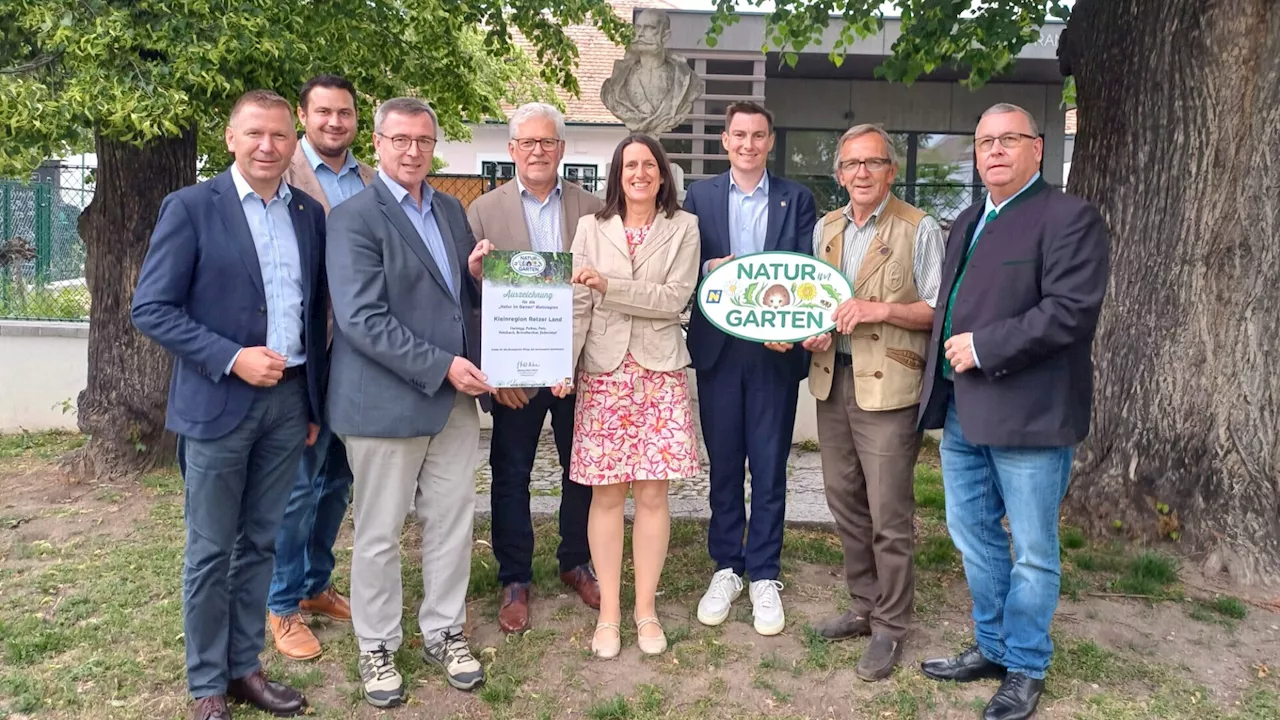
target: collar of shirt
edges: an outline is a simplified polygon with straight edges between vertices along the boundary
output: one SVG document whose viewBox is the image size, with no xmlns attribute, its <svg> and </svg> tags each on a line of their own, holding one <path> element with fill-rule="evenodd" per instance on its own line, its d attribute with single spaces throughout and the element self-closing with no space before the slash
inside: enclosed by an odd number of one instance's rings
<svg viewBox="0 0 1280 720">
<path fill-rule="evenodd" d="M 730 186 L 731 192 L 735 190 L 740 193 L 748 197 L 752 196 L 762 191 L 767 198 L 770 189 L 769 180 L 769 173 L 766 171 L 754 190 L 750 193 L 746 193 L 738 184 L 731 171 L 729 174 L 730 180 Z"/>
<path fill-rule="evenodd" d="M 328 166 L 315 150 L 305 135 L 304 135 L 300 142 L 304 153 L 307 158 L 309 163 L 313 170 L 317 170 L 323 165 L 332 172 L 332 168 Z M 348 149 L 340 172 L 335 174 L 340 176 L 346 173 L 357 169 L 358 165 L 354 157 Z"/>
<path fill-rule="evenodd" d="M 431 207 L 434 191 L 430 184 L 423 180 L 422 185 L 422 195 L 423 203 L 422 208 L 418 208 L 406 188 L 392 178 L 379 167 L 378 176 L 388 188 L 399 204 L 405 205 L 408 197 L 408 204 L 420 211 Z"/>
<path fill-rule="evenodd" d="M 231 167 L 231 175 L 239 197 L 242 202 L 251 194 L 257 197 L 257 194 L 242 175 L 237 165 L 233 164 Z M 287 204 L 291 198 L 291 191 L 287 183 L 281 179 L 274 197 L 283 201 Z M 265 202 L 268 200 L 258 197 Z"/>
<path fill-rule="evenodd" d="M 888 200 L 892 193 L 886 193 L 884 198 L 874 211 L 869 216 L 866 224 L 859 226 L 856 221 L 851 202 L 845 207 L 844 214 L 849 222 L 856 227 L 861 228 L 876 221 L 879 215 L 884 211 L 887 206 Z"/>
<path fill-rule="evenodd" d="M 987 195 L 983 216 L 988 216 L 992 210 L 999 212 L 1010 202 L 1028 189 L 1040 177 L 1040 173 L 1036 172 L 1033 176 L 1018 192 L 1006 199 L 997 206 L 993 201 L 989 191 Z"/>
<path fill-rule="evenodd" d="M 557 176 L 557 182 L 555 187 L 545 200 L 539 201 L 540 205 L 545 205 L 553 199 L 562 196 L 562 179 Z M 537 196 L 535 195 L 524 186 L 517 175 L 514 180 L 515 180 L 519 193 L 522 198 L 527 197 L 537 200 Z"/>
</svg>

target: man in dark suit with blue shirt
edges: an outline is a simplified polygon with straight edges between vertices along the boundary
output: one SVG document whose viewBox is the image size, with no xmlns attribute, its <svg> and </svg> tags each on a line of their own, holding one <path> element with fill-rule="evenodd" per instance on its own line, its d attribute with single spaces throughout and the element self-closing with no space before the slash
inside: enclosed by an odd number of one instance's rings
<svg viewBox="0 0 1280 720">
<path fill-rule="evenodd" d="M 178 434 L 184 481 L 187 536 L 184 560 L 183 609 L 189 691 L 196 700 L 191 716 L 197 720 L 230 719 L 227 698 L 251 704 L 278 717 L 302 714 L 307 704 L 301 693 L 266 678 L 258 658 L 264 644 L 266 600 L 272 573 L 277 533 L 304 447 L 316 442 L 327 370 L 326 342 L 325 217 L 319 203 L 281 181 L 297 142 L 290 103 L 271 91 L 254 90 L 241 97 L 232 110 L 226 132 L 227 149 L 236 156 L 232 168 L 209 181 L 171 193 L 163 202 L 132 302 L 134 326 L 175 356 L 165 427 Z"/>
<path fill-rule="evenodd" d="M 786 490 L 786 468 L 793 433 L 799 383 L 807 374 L 807 355 L 801 347 L 774 343 L 762 345 L 730 336 L 711 324 L 694 304 L 687 340 L 696 375 L 702 432 L 710 460 L 710 519 L 708 545 L 717 569 L 697 609 L 700 623 L 719 626 L 729 615 L 731 603 L 742 593 L 744 574 L 749 576 L 754 628 L 764 636 L 782 632 L 786 620 L 778 591 Z M 727 107 L 722 142 L 728 153 L 731 171 L 690 185 L 683 209 L 698 216 L 702 243 L 702 277 L 733 257 L 767 251 L 786 251 L 812 255 L 812 234 L 816 219 L 815 199 L 805 186 L 768 173 L 765 165 L 775 140 L 772 114 L 756 102 L 736 102 Z M 751 474 L 751 511 L 749 528 L 745 505 L 745 469 L 749 459 Z"/>
<path fill-rule="evenodd" d="M 1088 435 L 1092 400 L 1091 348 L 1108 280 L 1109 244 L 1106 226 L 1096 207 L 1048 186 L 1038 173 L 1044 144 L 1032 115 L 1018 106 L 998 103 L 980 118 L 974 141 L 976 164 L 989 194 L 984 203 L 971 206 L 958 216 L 948 240 L 920 407 L 921 425 L 944 430 L 940 450 L 949 534 L 962 555 L 973 604 L 976 644 L 954 657 L 924 661 L 922 671 L 937 680 L 962 682 L 1003 677 L 1002 685 L 984 709 L 984 720 L 1024 720 L 1035 712 L 1053 650 L 1049 630 L 1060 592 L 1059 509 L 1068 486 L 1074 447 Z"/>
</svg>

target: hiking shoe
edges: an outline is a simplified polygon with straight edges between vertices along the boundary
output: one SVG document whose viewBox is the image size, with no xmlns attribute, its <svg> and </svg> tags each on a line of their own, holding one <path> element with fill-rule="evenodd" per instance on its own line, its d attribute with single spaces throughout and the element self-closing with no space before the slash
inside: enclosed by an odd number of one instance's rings
<svg viewBox="0 0 1280 720">
<path fill-rule="evenodd" d="M 424 647 L 424 657 L 427 662 L 437 666 L 444 670 L 449 684 L 455 688 L 466 691 L 472 690 L 484 682 L 484 671 L 482 665 L 472 654 L 465 637 L 461 632 L 442 631 L 439 635 L 440 640 L 436 644 Z"/>
<path fill-rule="evenodd" d="M 361 653 L 359 657 L 359 669 L 361 676 L 363 693 L 367 701 L 375 707 L 388 708 L 400 705 L 404 698 L 403 678 L 394 665 L 394 653 L 383 644 L 375 650 Z"/>
</svg>

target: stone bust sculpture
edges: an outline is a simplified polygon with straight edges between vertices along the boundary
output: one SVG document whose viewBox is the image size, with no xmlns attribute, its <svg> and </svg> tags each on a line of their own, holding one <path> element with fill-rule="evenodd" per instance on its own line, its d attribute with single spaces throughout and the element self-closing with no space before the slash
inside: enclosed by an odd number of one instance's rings
<svg viewBox="0 0 1280 720">
<path fill-rule="evenodd" d="M 612 75 L 602 84 L 601 99 L 604 105 L 632 131 L 656 136 L 681 124 L 692 111 L 694 102 L 704 92 L 705 83 L 689 66 L 685 57 L 665 49 L 671 33 L 670 20 L 665 12 L 655 9 L 644 9 L 634 22 L 634 36 L 622 59 L 615 61 Z"/>
</svg>

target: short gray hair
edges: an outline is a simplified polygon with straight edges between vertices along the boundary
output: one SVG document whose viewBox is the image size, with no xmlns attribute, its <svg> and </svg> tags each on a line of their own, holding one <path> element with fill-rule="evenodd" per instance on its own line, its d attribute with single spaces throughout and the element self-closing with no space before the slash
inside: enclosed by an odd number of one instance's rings
<svg viewBox="0 0 1280 720">
<path fill-rule="evenodd" d="M 1032 135 L 1039 136 L 1040 132 L 1037 122 L 1030 112 L 1019 106 L 1009 103 L 998 103 L 993 105 L 983 112 L 978 121 L 992 115 L 1011 113 L 1019 113 L 1025 117 L 1027 121 Z"/>
<path fill-rule="evenodd" d="M 893 165 L 897 167 L 899 163 L 895 147 L 890 135 L 879 124 L 861 124 L 850 128 L 843 133 L 838 142 L 833 162 L 833 172 L 839 172 L 840 154 L 845 144 L 849 141 L 865 135 L 876 134 L 882 139 L 886 151 Z"/>
<path fill-rule="evenodd" d="M 390 114 L 395 113 L 413 117 L 425 114 L 431 117 L 436 134 L 439 135 L 439 125 L 436 113 L 426 102 L 416 98 L 408 97 L 400 97 L 384 101 L 377 109 L 374 120 L 374 133 L 380 133 L 385 120 Z"/>
<path fill-rule="evenodd" d="M 537 118 L 544 118 L 552 121 L 555 126 L 556 137 L 561 140 L 565 140 L 565 117 L 557 108 L 550 104 L 538 102 L 532 102 L 520 106 L 512 115 L 508 123 L 510 139 L 515 139 L 520 125 L 529 120 Z"/>
</svg>

